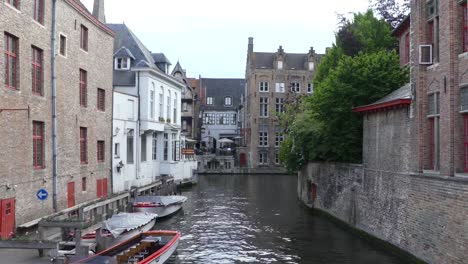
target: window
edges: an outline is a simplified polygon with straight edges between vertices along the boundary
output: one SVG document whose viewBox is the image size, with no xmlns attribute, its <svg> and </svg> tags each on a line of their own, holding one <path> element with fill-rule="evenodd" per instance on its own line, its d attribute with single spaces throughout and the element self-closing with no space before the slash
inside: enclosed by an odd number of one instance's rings
<svg viewBox="0 0 468 264">
<path fill-rule="evenodd" d="M 86 51 L 88 51 L 88 28 L 83 25 L 81 25 L 80 43 L 80 48 Z"/>
<path fill-rule="evenodd" d="M 227 106 L 231 106 L 232 104 L 232 97 L 225 97 L 224 100 L 224 105 Z"/>
<path fill-rule="evenodd" d="M 168 159 L 168 143 L 169 145 L 168 138 L 168 134 L 166 133 L 164 133 L 164 150 L 163 157 L 164 161 L 167 161 Z"/>
<path fill-rule="evenodd" d="M 114 146 L 114 154 L 115 158 L 119 158 L 120 156 L 120 143 L 115 143 Z"/>
<path fill-rule="evenodd" d="M 157 134 L 155 131 L 152 135 L 152 160 L 157 160 Z"/>
<path fill-rule="evenodd" d="M 127 163 L 129 164 L 133 164 L 134 162 L 134 131 L 133 129 L 129 130 L 129 131 L 127 135 Z"/>
<path fill-rule="evenodd" d="M 280 164 L 279 155 L 279 154 L 276 150 L 275 155 L 275 164 L 278 165 Z"/>
<path fill-rule="evenodd" d="M 163 108 L 164 96 L 162 91 L 159 95 L 159 118 L 162 119 L 164 115 L 163 112 Z"/>
<path fill-rule="evenodd" d="M 4 62 L 5 68 L 5 87 L 16 90 L 19 88 L 18 81 L 18 61 L 19 57 L 18 50 L 18 38 L 5 32 L 4 38 L 5 52 L 5 58 Z"/>
<path fill-rule="evenodd" d="M 269 90 L 268 82 L 260 82 L 259 89 L 260 92 L 268 92 Z"/>
<path fill-rule="evenodd" d="M 438 3 L 439 5 L 438 0 L 430 0 L 426 2 L 427 18 L 428 23 L 427 26 L 427 37 L 428 43 L 432 45 L 433 55 L 433 59 L 434 63 L 439 61 L 439 24 Z"/>
<path fill-rule="evenodd" d="M 207 105 L 212 105 L 213 103 L 213 97 L 207 97 Z"/>
<path fill-rule="evenodd" d="M 173 107 L 173 119 L 172 121 L 175 125 L 177 122 L 177 107 L 178 103 L 177 94 L 174 94 Z"/>
<path fill-rule="evenodd" d="M 260 117 L 268 117 L 268 98 L 264 97 L 261 97 L 260 100 Z"/>
<path fill-rule="evenodd" d="M 186 131 L 187 129 L 187 121 L 186 120 L 182 120 L 182 131 Z"/>
<path fill-rule="evenodd" d="M 134 120 L 135 115 L 134 110 L 135 112 L 135 104 L 134 100 L 130 99 L 127 100 L 128 108 L 129 109 L 127 113 L 128 114 L 127 119 L 130 120 Z"/>
<path fill-rule="evenodd" d="M 187 104 L 188 103 L 184 102 L 182 104 L 182 110 L 183 112 L 187 112 L 188 111 Z"/>
<path fill-rule="evenodd" d="M 153 88 L 150 92 L 150 118 L 153 119 L 155 118 L 155 92 Z"/>
<path fill-rule="evenodd" d="M 83 107 L 87 107 L 87 73 L 85 70 L 81 69 L 80 70 L 80 80 L 79 95 L 80 105 Z"/>
<path fill-rule="evenodd" d="M 292 82 L 291 85 L 291 91 L 297 93 L 301 92 L 300 91 L 300 83 L 296 82 Z"/>
<path fill-rule="evenodd" d="M 440 104 L 439 96 L 440 96 L 439 92 L 429 94 L 428 99 L 428 121 L 429 126 L 428 130 L 429 140 L 429 169 L 437 171 L 439 170 L 440 155 L 439 132 L 439 112 L 440 108 L 439 104 Z"/>
<path fill-rule="evenodd" d="M 276 102 L 275 106 L 276 114 L 279 114 L 284 112 L 284 98 L 275 98 Z"/>
<path fill-rule="evenodd" d="M 181 141 L 177 140 L 177 134 L 173 133 L 172 136 L 172 160 L 175 161 L 179 161 L 180 159 L 180 142 Z"/>
<path fill-rule="evenodd" d="M 264 147 L 268 146 L 268 132 L 266 131 L 262 131 L 264 132 L 259 132 L 259 146 Z"/>
<path fill-rule="evenodd" d="M 468 86 L 466 87 L 464 87 L 460 88 L 460 107 L 461 107 L 460 111 L 468 111 Z"/>
<path fill-rule="evenodd" d="M 101 111 L 105 111 L 105 90 L 100 88 L 98 88 L 97 91 L 97 109 Z"/>
<path fill-rule="evenodd" d="M 100 141 L 102 140 L 98 141 L 97 142 L 97 161 L 101 163 L 104 162 L 105 158 L 105 141 Z"/>
<path fill-rule="evenodd" d="M 277 64 L 277 69 L 283 69 L 283 61 L 278 61 Z"/>
<path fill-rule="evenodd" d="M 171 101 L 171 95 L 169 91 L 169 96 L 167 98 L 166 113 L 166 121 L 168 122 L 170 121 L 170 117 Z"/>
<path fill-rule="evenodd" d="M 44 0 L 34 0 L 34 10 L 33 14 L 34 16 L 34 20 L 35 20 L 41 24 L 43 24 L 44 16 Z"/>
<path fill-rule="evenodd" d="M 404 64 L 408 64 L 410 61 L 410 35 L 409 31 L 406 35 L 405 33 L 404 42 Z"/>
<path fill-rule="evenodd" d="M 315 66 L 314 62 L 309 62 L 308 65 L 310 71 L 313 71 Z"/>
<path fill-rule="evenodd" d="M 88 163 L 87 148 L 87 128 L 83 127 L 80 127 L 80 158 L 81 164 L 86 164 Z"/>
<path fill-rule="evenodd" d="M 130 68 L 130 64 L 129 60 L 131 59 L 127 58 L 116 58 L 115 61 L 115 69 L 123 70 L 128 69 Z"/>
<path fill-rule="evenodd" d="M 259 163 L 260 165 L 264 165 L 268 164 L 268 153 L 266 152 L 259 152 Z"/>
<path fill-rule="evenodd" d="M 44 154 L 44 122 L 34 121 L 33 124 L 33 164 L 34 168 L 39 169 L 41 169 L 45 167 Z"/>
<path fill-rule="evenodd" d="M 146 162 L 147 160 L 147 144 L 146 135 L 144 134 L 142 135 L 141 136 L 141 160 L 142 162 Z"/>
<path fill-rule="evenodd" d="M 439 96 L 440 98 L 440 93 L 438 92 L 434 93 L 433 93 L 428 96 L 428 108 L 429 112 L 428 115 L 430 116 L 434 115 L 438 115 L 440 110 L 440 102 Z"/>
<path fill-rule="evenodd" d="M 20 8 L 20 0 L 7 0 L 6 2 L 10 5 L 14 7 L 19 10 Z"/>
<path fill-rule="evenodd" d="M 86 177 L 82 177 L 81 186 L 82 184 L 82 192 L 85 192 L 87 189 L 87 179 Z"/>
<path fill-rule="evenodd" d="M 313 83 L 308 83 L 307 91 L 309 94 L 313 93 Z"/>
<path fill-rule="evenodd" d="M 276 83 L 275 91 L 279 93 L 284 93 L 285 91 L 285 84 L 283 83 Z"/>
<path fill-rule="evenodd" d="M 43 96 L 43 52 L 42 50 L 38 48 L 33 46 L 32 49 L 32 90 L 33 94 L 39 95 Z"/>
<path fill-rule="evenodd" d="M 282 133 L 278 132 L 276 132 L 275 137 L 275 147 L 279 147 L 282 141 L 283 142 L 284 140 L 284 135 Z"/>
<path fill-rule="evenodd" d="M 65 56 L 66 56 L 67 48 L 67 40 L 66 36 L 65 36 L 61 34 L 60 37 L 60 55 Z"/>
<path fill-rule="evenodd" d="M 462 25 L 463 34 L 462 35 L 463 38 L 462 43 L 463 47 L 463 52 L 467 52 L 468 50 L 468 17 L 467 6 L 467 2 L 465 1 L 462 5 L 463 12 Z"/>
</svg>

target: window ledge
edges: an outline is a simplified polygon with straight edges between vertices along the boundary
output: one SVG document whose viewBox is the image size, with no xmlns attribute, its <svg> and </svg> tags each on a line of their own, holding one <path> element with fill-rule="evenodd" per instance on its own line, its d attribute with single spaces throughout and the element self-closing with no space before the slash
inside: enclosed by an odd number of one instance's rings
<svg viewBox="0 0 468 264">
<path fill-rule="evenodd" d="M 90 49 L 86 50 L 80 47 L 80 50 L 86 53 L 87 54 L 88 54 L 88 50 Z"/>
<path fill-rule="evenodd" d="M 21 10 L 20 10 L 6 2 L 5 3 L 6 6 L 19 14 L 21 14 Z"/>
<path fill-rule="evenodd" d="M 438 62 L 436 63 L 435 63 L 427 67 L 427 70 L 435 71 L 439 66 L 440 63 Z"/>
<path fill-rule="evenodd" d="M 464 52 L 458 55 L 459 60 L 460 59 L 464 59 L 468 57 L 468 51 L 466 52 Z"/>
<path fill-rule="evenodd" d="M 45 25 L 42 24 L 38 21 L 33 18 L 32 19 L 32 20 L 35 24 L 44 29 L 46 29 Z"/>
</svg>

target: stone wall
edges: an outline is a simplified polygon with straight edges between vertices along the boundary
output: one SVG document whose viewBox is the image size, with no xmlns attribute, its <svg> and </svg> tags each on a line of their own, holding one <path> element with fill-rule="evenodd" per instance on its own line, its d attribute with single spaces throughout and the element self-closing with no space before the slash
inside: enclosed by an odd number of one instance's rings
<svg viewBox="0 0 468 264">
<path fill-rule="evenodd" d="M 464 263 L 468 256 L 468 178 L 434 176 L 423 174 L 415 174 L 393 173 L 381 170 L 367 169 L 360 165 L 332 163 L 309 163 L 299 174 L 298 192 L 300 199 L 309 205 L 322 210 L 334 216 L 356 228 L 394 245 L 429 263 Z M 312 184 L 316 184 L 316 198 L 312 197 Z"/>
</svg>

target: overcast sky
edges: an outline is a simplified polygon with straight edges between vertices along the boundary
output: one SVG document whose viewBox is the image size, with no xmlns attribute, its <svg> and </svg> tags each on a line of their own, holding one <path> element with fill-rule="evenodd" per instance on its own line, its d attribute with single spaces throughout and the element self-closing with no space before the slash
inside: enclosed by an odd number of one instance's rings
<svg viewBox="0 0 468 264">
<path fill-rule="evenodd" d="M 254 51 L 263 52 L 275 52 L 280 44 L 286 52 L 297 53 L 307 53 L 311 46 L 319 53 L 324 53 L 326 47 L 330 46 L 334 40 L 334 32 L 337 26 L 337 13 L 346 14 L 352 12 L 364 12 L 368 6 L 368 0 L 237 0 L 233 1 L 215 0 L 180 0 L 176 1 L 168 0 L 106 0 L 105 5 L 107 23 L 125 23 L 152 52 L 164 52 L 174 66 L 178 60 L 187 71 L 188 77 L 232 78 L 244 78 L 248 37 L 254 37 Z M 81 0 L 92 12 L 93 0 Z"/>
</svg>

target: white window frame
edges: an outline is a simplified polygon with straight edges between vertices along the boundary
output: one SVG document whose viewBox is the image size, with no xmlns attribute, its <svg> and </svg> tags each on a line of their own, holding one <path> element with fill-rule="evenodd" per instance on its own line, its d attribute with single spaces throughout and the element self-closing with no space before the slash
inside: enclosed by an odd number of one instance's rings
<svg viewBox="0 0 468 264">
<path fill-rule="evenodd" d="M 260 83 L 259 81 L 259 91 L 262 92 L 269 92 L 269 84 L 270 83 L 266 82 L 261 81 Z"/>
<path fill-rule="evenodd" d="M 313 92 L 313 84 L 312 82 L 308 83 L 307 92 L 307 93 L 312 94 Z"/>
<path fill-rule="evenodd" d="M 207 97 L 206 102 L 207 105 L 213 105 L 213 97 Z"/>
<path fill-rule="evenodd" d="M 278 93 L 285 93 L 285 83 L 276 83 L 275 87 L 275 91 Z"/>
<path fill-rule="evenodd" d="M 232 106 L 232 97 L 228 96 L 224 98 L 224 105 L 227 106 Z"/>
<path fill-rule="evenodd" d="M 260 131 L 259 134 L 259 146 L 262 147 L 268 147 L 268 131 Z"/>
<path fill-rule="evenodd" d="M 259 116 L 262 117 L 267 117 L 269 116 L 268 109 L 268 97 L 260 97 L 260 111 Z"/>
<path fill-rule="evenodd" d="M 281 70 L 282 68 L 283 70 L 283 61 L 279 60 L 278 62 L 277 60 L 277 69 Z"/>
<path fill-rule="evenodd" d="M 291 92 L 300 93 L 300 83 L 298 82 L 292 82 L 290 83 L 291 87 Z"/>
<path fill-rule="evenodd" d="M 259 151 L 259 158 L 258 160 L 260 165 L 267 165 L 268 163 L 268 152 L 263 151 Z"/>
<path fill-rule="evenodd" d="M 126 70 L 130 69 L 130 58 L 118 57 L 115 58 L 115 63 L 114 68 L 117 70 Z M 119 61 L 119 60 L 121 60 L 120 64 Z"/>
</svg>

